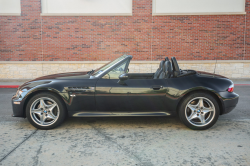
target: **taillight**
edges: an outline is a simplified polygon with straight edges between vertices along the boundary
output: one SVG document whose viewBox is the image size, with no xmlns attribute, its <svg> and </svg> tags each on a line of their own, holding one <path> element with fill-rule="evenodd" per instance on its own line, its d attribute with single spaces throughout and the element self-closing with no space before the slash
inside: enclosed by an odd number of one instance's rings
<svg viewBox="0 0 250 166">
<path fill-rule="evenodd" d="M 233 92 L 234 90 L 234 85 L 233 83 L 230 87 L 229 85 L 228 92 Z"/>
</svg>

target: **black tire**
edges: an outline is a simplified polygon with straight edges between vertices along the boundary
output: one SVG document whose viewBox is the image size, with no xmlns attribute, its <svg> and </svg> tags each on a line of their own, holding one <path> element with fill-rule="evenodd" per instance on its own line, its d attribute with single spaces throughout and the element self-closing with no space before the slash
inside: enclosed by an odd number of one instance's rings
<svg viewBox="0 0 250 166">
<path fill-rule="evenodd" d="M 182 101 L 178 111 L 179 117 L 182 122 L 188 127 L 191 129 L 196 130 L 203 130 L 207 129 L 211 127 L 217 122 L 220 112 L 219 106 L 217 100 L 211 95 L 207 93 L 201 92 L 197 92 L 191 94 L 184 98 L 184 100 Z M 204 106 L 205 107 L 201 107 L 197 108 L 199 106 L 200 106 L 198 102 L 201 100 L 203 100 Z M 186 105 L 191 104 L 188 106 L 197 106 L 195 110 L 196 111 L 191 111 L 193 110 Z M 203 116 L 205 120 L 206 121 L 202 121 L 208 123 L 202 123 L 199 117 Z M 207 108 L 208 105 L 208 109 L 213 110 L 213 111 L 205 113 L 205 112 Z M 191 117 L 197 117 L 193 119 Z M 206 117 L 210 117 L 206 119 Z M 190 103 L 193 102 L 192 104 Z"/>
<path fill-rule="evenodd" d="M 31 124 L 35 127 L 39 129 L 46 130 L 52 129 L 62 124 L 66 117 L 66 110 L 64 105 L 62 99 L 51 93 L 47 93 L 43 92 L 33 96 L 28 102 L 26 108 L 26 114 L 27 118 Z M 49 102 L 52 101 L 56 103 L 58 105 L 53 108 L 53 110 L 54 112 L 56 108 L 57 114 L 58 115 L 53 117 L 57 117 L 53 120 L 48 118 L 47 119 L 51 120 L 51 124 L 45 125 L 39 124 L 39 118 L 42 115 L 32 114 L 31 111 L 31 106 L 33 107 L 35 104 L 35 102 L 38 102 L 38 105 L 40 105 L 39 101 L 41 100 L 39 99 L 48 99 L 48 100 L 44 102 Z M 44 111 L 41 111 L 43 113 L 40 114 L 45 114 Z M 37 108 L 37 111 L 38 109 L 40 112 L 40 108 Z M 35 115 L 37 116 L 35 117 L 34 115 Z M 44 122 L 47 123 L 49 122 Z M 44 103 L 46 104 L 48 103 Z M 47 121 L 46 119 L 45 121 Z M 58 107 L 60 108 L 57 108 Z"/>
</svg>

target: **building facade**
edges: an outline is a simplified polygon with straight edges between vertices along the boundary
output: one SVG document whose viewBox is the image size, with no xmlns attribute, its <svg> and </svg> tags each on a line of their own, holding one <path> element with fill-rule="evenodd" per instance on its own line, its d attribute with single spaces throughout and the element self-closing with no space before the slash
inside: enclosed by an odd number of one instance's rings
<svg viewBox="0 0 250 166">
<path fill-rule="evenodd" d="M 75 4 L 67 4 L 65 0 L 0 0 L 0 79 L 27 79 L 60 72 L 81 71 L 90 70 L 98 67 L 106 62 L 125 54 L 133 55 L 133 60 L 130 68 L 130 72 L 155 72 L 162 58 L 175 56 L 180 63 L 181 68 L 213 72 L 216 64 L 216 73 L 232 78 L 250 78 L 250 0 L 227 0 L 227 4 L 225 0 L 220 0 L 222 4 L 217 0 L 202 0 L 207 5 L 199 4 L 194 0 L 186 4 L 181 0 L 109 0 L 98 0 L 96 4 L 91 4 L 86 0 L 75 0 Z M 196 4 L 196 8 L 191 6 L 191 2 Z"/>
</svg>

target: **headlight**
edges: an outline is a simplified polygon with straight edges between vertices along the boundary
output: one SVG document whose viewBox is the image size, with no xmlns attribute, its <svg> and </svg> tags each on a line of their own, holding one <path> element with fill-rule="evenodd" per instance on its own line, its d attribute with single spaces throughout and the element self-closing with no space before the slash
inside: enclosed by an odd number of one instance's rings
<svg viewBox="0 0 250 166">
<path fill-rule="evenodd" d="M 24 92 L 20 90 L 19 90 L 17 91 L 15 96 L 18 98 L 20 97 L 20 95 Z"/>
</svg>

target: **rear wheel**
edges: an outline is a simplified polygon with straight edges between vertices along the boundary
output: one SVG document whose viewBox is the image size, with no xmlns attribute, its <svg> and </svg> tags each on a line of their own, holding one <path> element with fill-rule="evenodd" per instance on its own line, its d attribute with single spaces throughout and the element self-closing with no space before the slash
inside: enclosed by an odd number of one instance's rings
<svg viewBox="0 0 250 166">
<path fill-rule="evenodd" d="M 39 129 L 52 129 L 60 125 L 64 120 L 66 115 L 66 111 L 63 105 L 61 100 L 56 96 L 50 93 L 41 93 L 32 97 L 29 101 L 26 108 L 26 114 L 27 118 L 31 124 L 35 127 Z"/>
<path fill-rule="evenodd" d="M 209 94 L 205 93 L 193 93 L 185 98 L 181 104 L 179 111 L 179 116 L 181 121 L 188 127 L 195 130 L 202 130 L 207 129 L 213 126 L 216 122 L 219 116 L 219 107 L 217 102 L 215 98 Z"/>
</svg>

